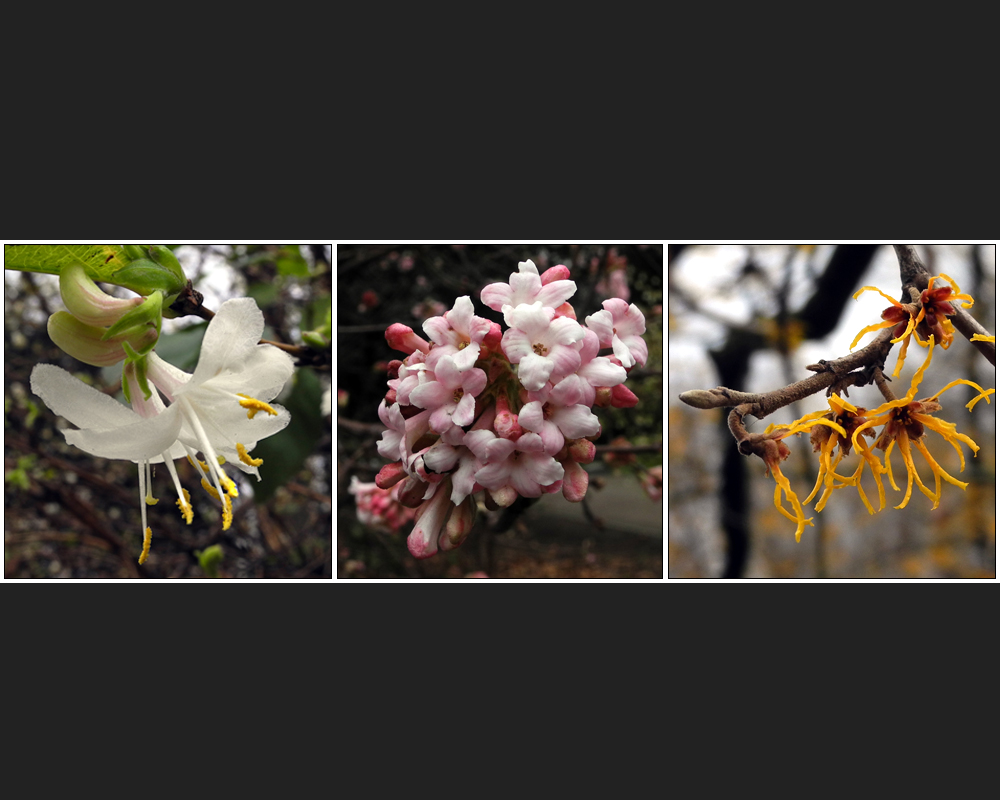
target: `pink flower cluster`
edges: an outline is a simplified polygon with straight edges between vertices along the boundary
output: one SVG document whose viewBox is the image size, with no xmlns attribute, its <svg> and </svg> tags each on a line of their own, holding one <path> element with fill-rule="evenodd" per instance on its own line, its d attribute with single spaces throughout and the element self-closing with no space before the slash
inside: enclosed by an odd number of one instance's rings
<svg viewBox="0 0 1000 800">
<path fill-rule="evenodd" d="M 566 266 L 555 266 L 540 274 L 531 260 L 520 263 L 508 282 L 488 285 L 481 292 L 482 303 L 503 314 L 508 329 L 475 314 L 470 296 L 457 297 L 452 310 L 423 322 L 428 341 L 403 324 L 392 324 L 385 335 L 390 347 L 408 354 L 404 360 L 389 362 L 389 389 L 377 413 L 386 427 L 378 446 L 379 453 L 391 461 L 378 474 L 375 484 L 384 490 L 397 485 L 393 493 L 404 506 L 416 508 L 416 523 L 408 539 L 408 548 L 415 557 L 424 558 L 462 544 L 472 527 L 478 506 L 473 495 L 484 490 L 487 508 L 508 507 L 518 496 L 533 497 L 560 491 L 571 502 L 583 500 L 589 479 L 581 464 L 592 462 L 601 426 L 592 406 L 633 407 L 639 400 L 623 385 L 629 369 L 646 361 L 645 318 L 635 305 L 613 297 L 581 325 L 569 300 L 577 289 Z M 598 355 L 603 347 L 613 354 Z"/>
<path fill-rule="evenodd" d="M 390 489 L 380 489 L 376 483 L 364 483 L 358 480 L 356 476 L 352 476 L 351 484 L 348 490 L 355 498 L 358 519 L 363 523 L 395 533 L 402 527 L 413 520 L 417 510 L 399 503 L 398 492 L 401 484 Z"/>
</svg>

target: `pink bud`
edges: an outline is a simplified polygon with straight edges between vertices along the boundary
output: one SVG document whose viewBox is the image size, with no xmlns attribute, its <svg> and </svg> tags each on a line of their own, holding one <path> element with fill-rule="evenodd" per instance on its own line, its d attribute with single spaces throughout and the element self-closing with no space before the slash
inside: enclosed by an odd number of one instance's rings
<svg viewBox="0 0 1000 800">
<path fill-rule="evenodd" d="M 637 396 L 622 383 L 612 388 L 611 395 L 612 396 L 611 405 L 618 408 L 630 408 L 636 406 L 639 402 Z"/>
<path fill-rule="evenodd" d="M 397 402 L 397 392 L 395 388 L 391 388 L 386 392 L 385 398 L 386 406 L 390 407 Z"/>
<path fill-rule="evenodd" d="M 558 280 L 568 280 L 570 277 L 570 271 L 568 267 L 564 265 L 557 265 L 550 268 L 541 274 L 540 279 L 543 286 Z"/>
<path fill-rule="evenodd" d="M 523 431 L 519 424 L 517 415 L 510 411 L 508 399 L 505 394 L 498 394 L 496 402 L 497 413 L 494 422 L 494 429 L 499 437 L 515 441 L 522 435 Z"/>
<path fill-rule="evenodd" d="M 578 463 L 590 463 L 594 460 L 596 453 L 596 449 L 594 443 L 586 439 L 582 439 L 573 440 L 569 447 L 569 458 Z"/>
<path fill-rule="evenodd" d="M 578 502 L 582 501 L 587 491 L 589 484 L 589 475 L 579 464 L 573 461 L 568 461 L 563 463 L 564 471 L 562 490 L 565 499 L 571 502 Z"/>
<path fill-rule="evenodd" d="M 500 326 L 497 322 L 492 322 L 489 330 L 480 344 L 481 350 L 480 349 L 481 358 L 485 358 L 487 354 L 501 352 L 502 331 Z"/>
<path fill-rule="evenodd" d="M 577 318 L 575 310 L 571 304 L 567 301 L 562 304 L 559 308 L 555 309 L 555 318 L 562 317 L 567 317 L 576 320 Z"/>
<path fill-rule="evenodd" d="M 388 489 L 406 477 L 406 473 L 401 462 L 398 461 L 382 467 L 375 480 L 375 484 L 381 489 Z"/>
<path fill-rule="evenodd" d="M 388 378 L 392 380 L 398 378 L 398 373 L 399 369 L 402 365 L 402 361 L 393 359 L 389 362 L 387 366 L 387 370 Z"/>
<path fill-rule="evenodd" d="M 387 342 L 391 348 L 411 355 L 416 349 L 426 354 L 430 349 L 430 343 L 416 335 L 411 328 L 400 323 L 394 323 L 387 328 L 385 335 Z"/>
<path fill-rule="evenodd" d="M 612 403 L 612 391 L 610 387 L 597 387 L 595 391 L 595 403 L 598 407 L 605 408 L 609 407 Z"/>
<path fill-rule="evenodd" d="M 452 512 L 446 524 L 444 533 L 439 540 L 440 550 L 446 551 L 461 545 L 467 537 L 474 523 L 477 506 L 471 494 Z"/>
</svg>

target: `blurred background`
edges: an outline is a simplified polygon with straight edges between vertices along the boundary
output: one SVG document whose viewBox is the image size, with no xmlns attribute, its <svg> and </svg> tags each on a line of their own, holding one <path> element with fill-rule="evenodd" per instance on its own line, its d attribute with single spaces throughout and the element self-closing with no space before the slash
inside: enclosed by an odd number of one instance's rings
<svg viewBox="0 0 1000 800">
<path fill-rule="evenodd" d="M 264 459 L 260 482 L 232 468 L 228 471 L 240 487 L 230 530 L 222 531 L 221 505 L 196 486 L 200 479 L 187 461 L 175 461 L 182 485 L 189 490 L 195 507 L 192 525 L 186 525 L 177 510 L 173 485 L 162 463 L 153 475 L 153 494 L 162 502 L 146 509 L 154 540 L 145 565 L 136 564 L 142 545 L 137 464 L 99 459 L 67 444 L 58 428 L 70 425 L 53 414 L 30 390 L 29 375 L 35 363 L 52 363 L 121 401 L 121 364 L 103 369 L 86 365 L 61 352 L 49 339 L 45 325 L 50 314 L 62 308 L 57 276 L 5 270 L 4 338 L 5 408 L 5 578 L 332 578 L 331 423 L 331 348 L 318 347 L 303 355 L 293 377 L 275 401 L 291 411 L 291 424 L 282 432 L 259 442 L 251 455 Z M 204 295 L 204 307 L 215 312 L 226 299 L 249 296 L 257 301 L 266 321 L 264 338 L 290 345 L 302 345 L 302 333 L 331 323 L 331 245 L 170 245 L 196 290 Z M 192 315 L 164 321 L 157 354 L 183 370 L 194 371 L 207 322 Z M 119 287 L 102 286 L 109 293 L 125 297 L 133 294 Z"/>
<path fill-rule="evenodd" d="M 684 391 L 721 385 L 748 392 L 770 391 L 812 375 L 804 366 L 846 355 L 855 336 L 864 327 L 877 323 L 888 301 L 873 291 L 851 298 L 864 285 L 876 286 L 898 301 L 900 294 L 898 261 L 891 245 L 668 245 L 669 326 L 669 577 L 838 578 L 995 578 L 995 455 L 996 403 L 979 402 L 971 413 L 964 406 L 977 392 L 963 385 L 942 394 L 940 416 L 981 446 L 977 458 L 963 445 L 966 469 L 959 473 L 959 455 L 940 435 L 929 431 L 924 441 L 934 458 L 949 474 L 970 485 L 965 491 L 945 482 L 938 510 L 915 486 L 906 509 L 894 510 L 904 497 L 886 482 L 886 508 L 870 517 L 854 487 L 834 491 L 822 513 L 813 514 L 816 498 L 804 509 L 813 521 L 796 544 L 793 525 L 773 507 L 774 479 L 765 476 L 762 460 L 740 456 L 725 423 L 728 410 L 698 410 L 676 399 Z M 993 334 L 996 328 L 996 251 L 994 245 L 928 245 L 916 247 L 931 275 L 945 273 L 976 300 L 969 312 Z M 958 332 L 949 351 L 936 348 L 932 365 L 925 374 L 916 398 L 931 396 L 957 377 L 971 380 L 988 389 L 996 386 L 995 368 Z M 792 452 L 781 468 L 801 501 L 809 495 L 817 477 L 818 460 L 806 435 L 785 439 Z M 786 423 L 829 406 L 823 392 L 748 425 L 750 432 L 762 432 L 769 423 Z M 897 396 L 904 395 L 928 351 L 911 342 L 902 374 L 890 384 Z M 884 402 L 876 386 L 850 388 L 847 400 L 870 409 Z M 906 471 L 897 448 L 893 448 L 893 474 L 904 492 Z M 918 452 L 914 461 L 925 484 L 933 488 L 933 474 Z M 861 483 L 877 509 L 877 488 L 867 467 Z M 853 453 L 838 466 L 839 474 L 853 474 L 859 457 Z M 899 344 L 885 361 L 888 376 L 895 367 Z M 856 347 L 863 347 L 878 334 L 869 332 Z"/>
<path fill-rule="evenodd" d="M 662 308 L 663 248 L 659 245 L 354 245 L 337 247 L 338 537 L 338 578 L 438 577 L 543 578 L 663 578 L 662 555 Z M 488 283 L 507 282 L 520 261 L 531 259 L 541 272 L 560 263 L 569 267 L 578 290 L 570 300 L 580 319 L 601 309 L 601 301 L 617 296 L 636 304 L 645 314 L 649 358 L 644 368 L 634 369 L 626 384 L 641 400 L 634 409 L 595 409 L 603 428 L 594 464 L 585 466 L 592 480 L 584 503 L 568 503 L 559 492 L 529 503 L 518 500 L 509 512 L 481 513 L 468 539 L 456 550 L 419 561 L 409 555 L 405 543 L 413 522 L 404 522 L 398 529 L 359 522 L 350 481 L 372 482 L 386 461 L 375 450 L 383 428 L 376 411 L 387 389 L 386 363 L 405 356 L 388 348 L 383 332 L 393 322 L 405 323 L 423 336 L 422 321 L 450 310 L 458 296 L 470 295 L 477 315 L 503 324 L 502 315 L 481 304 L 480 292 Z"/>
</svg>

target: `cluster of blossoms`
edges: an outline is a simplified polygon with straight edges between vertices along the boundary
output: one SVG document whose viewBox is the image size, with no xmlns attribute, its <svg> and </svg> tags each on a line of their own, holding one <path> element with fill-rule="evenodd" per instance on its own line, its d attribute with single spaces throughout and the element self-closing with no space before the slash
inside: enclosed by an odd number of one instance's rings
<svg viewBox="0 0 1000 800">
<path fill-rule="evenodd" d="M 425 558 L 460 545 L 468 535 L 477 513 L 476 493 L 483 491 L 487 508 L 509 507 L 518 496 L 533 498 L 560 491 L 570 502 L 584 499 L 589 477 L 581 465 L 592 461 L 601 427 L 593 406 L 633 407 L 639 400 L 624 385 L 629 369 L 646 363 L 645 320 L 637 306 L 612 298 L 581 324 L 568 300 L 577 290 L 567 267 L 558 265 L 540 274 L 531 260 L 520 263 L 508 282 L 488 285 L 481 292 L 482 303 L 502 314 L 509 329 L 475 315 L 471 298 L 459 296 L 451 310 L 422 323 L 430 342 L 400 323 L 388 327 L 385 337 L 392 348 L 407 354 L 406 359 L 389 362 L 388 391 L 377 412 L 386 428 L 378 445 L 379 454 L 392 461 L 375 477 L 378 488 L 394 488 L 397 501 L 416 510 L 416 523 L 407 541 L 414 557 Z M 606 347 L 610 355 L 598 355 Z"/>
<path fill-rule="evenodd" d="M 882 313 L 884 322 L 864 328 L 852 343 L 852 349 L 866 332 L 894 326 L 892 343 L 904 343 L 893 376 L 899 376 L 910 335 L 928 351 L 924 363 L 914 374 L 908 391 L 903 398 L 890 399 L 872 410 L 855 406 L 834 392 L 828 399 L 829 409 L 811 413 L 790 424 L 770 425 L 751 449 L 766 463 L 766 471 L 776 482 L 774 502 L 779 512 L 796 524 L 796 541 L 813 518 L 806 518 L 802 506 L 779 464 L 791 453 L 783 438 L 809 430 L 814 452 L 819 452 L 820 467 L 815 487 L 803 503 L 808 503 L 823 489 L 814 510 L 821 511 L 834 490 L 853 485 L 870 514 L 877 513 L 864 491 L 860 479 L 867 465 L 874 477 L 879 495 L 879 511 L 885 508 L 885 488 L 881 477 L 886 474 L 894 491 L 901 491 L 894 478 L 890 457 L 897 446 L 908 474 L 905 495 L 896 509 L 904 508 L 910 500 L 914 483 L 933 503 L 932 510 L 937 508 L 941 499 L 942 480 L 964 489 L 969 485 L 954 478 L 933 458 L 924 441 L 928 430 L 940 434 L 958 453 L 962 472 L 966 462 L 959 443 L 965 443 L 976 455 L 980 447 L 969 437 L 956 431 L 956 425 L 933 415 L 943 408 L 937 400 L 943 392 L 963 383 L 979 391 L 967 405 L 970 413 L 978 401 L 996 392 L 964 379 L 954 380 L 929 397 L 915 399 L 925 372 L 931 363 L 936 344 L 947 350 L 955 333 L 948 317 L 956 313 L 950 299 L 961 299 L 965 308 L 974 302 L 946 274 L 931 278 L 918 303 L 901 304 L 874 287 L 863 287 L 854 297 L 866 290 L 876 290 L 894 304 Z M 934 491 L 929 490 L 917 472 L 913 457 L 914 448 L 924 457 L 934 476 Z M 841 475 L 835 470 L 854 448 L 861 459 L 852 475 Z M 934 282 L 942 278 L 952 286 L 934 289 Z M 791 506 L 790 511 L 782 505 L 782 493 Z M 872 447 L 885 453 L 882 460 L 873 452 Z M 995 341 L 995 337 L 976 336 L 980 340 Z M 876 439 L 875 427 L 883 426 Z M 871 447 L 865 438 L 874 439 Z"/>
<path fill-rule="evenodd" d="M 140 500 L 144 544 L 138 563 L 144 563 L 149 554 L 152 533 L 146 522 L 146 506 L 159 502 L 152 495 L 151 465 L 165 463 L 178 498 L 176 502 L 187 525 L 192 523 L 193 514 L 190 494 L 182 486 L 173 460 L 186 458 L 195 467 L 205 491 L 221 504 L 225 531 L 232 523 L 232 499 L 238 496 L 237 486 L 221 467 L 227 461 L 259 480 L 262 460 L 248 455 L 259 441 L 284 429 L 291 419 L 286 409 L 268 402 L 277 396 L 294 370 L 292 357 L 275 347 L 258 344 L 264 327 L 263 315 L 251 298 L 234 299 L 223 303 L 206 330 L 195 373 L 181 371 L 151 351 L 158 338 L 164 294 L 155 290 L 147 298 L 124 300 L 106 295 L 84 272 L 83 267 L 70 266 L 60 271 L 60 291 L 69 312 L 56 312 L 49 321 L 49 337 L 66 352 L 89 365 L 106 366 L 124 361 L 122 387 L 131 409 L 53 365 L 37 364 L 31 372 L 31 389 L 52 410 L 79 427 L 61 430 L 67 442 L 102 458 L 131 460 L 138 465 Z"/>
</svg>

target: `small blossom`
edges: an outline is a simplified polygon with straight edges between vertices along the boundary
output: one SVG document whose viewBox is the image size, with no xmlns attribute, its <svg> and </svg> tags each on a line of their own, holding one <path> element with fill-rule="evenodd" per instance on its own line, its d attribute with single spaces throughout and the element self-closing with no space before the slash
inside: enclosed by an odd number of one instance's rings
<svg viewBox="0 0 1000 800">
<path fill-rule="evenodd" d="M 487 380 L 486 372 L 477 368 L 460 371 L 453 356 L 445 356 L 438 361 L 433 379 L 418 386 L 410 393 L 410 401 L 418 407 L 431 410 L 430 425 L 437 433 L 442 433 L 454 425 L 464 427 L 473 423 L 475 407 L 475 398 L 485 387 Z"/>
<path fill-rule="evenodd" d="M 645 332 L 645 321 L 642 313 L 635 304 L 629 304 L 617 297 L 603 301 L 603 310 L 587 317 L 585 321 L 588 327 L 597 333 L 602 347 L 612 347 L 614 354 L 625 368 L 630 368 L 636 364 L 645 365 L 648 355 L 648 348 L 641 335 Z"/>
<path fill-rule="evenodd" d="M 462 371 L 472 368 L 480 354 L 480 344 L 490 331 L 492 323 L 487 319 L 475 316 L 473 312 L 473 305 L 468 295 L 456 299 L 453 309 L 442 316 L 433 317 L 424 321 L 423 330 L 438 347 L 433 348 L 427 359 L 428 366 L 433 369 L 439 359 L 447 355 L 452 356 L 457 367 Z"/>
<path fill-rule="evenodd" d="M 481 299 L 484 304 L 496 311 L 503 311 L 507 325 L 514 325 L 508 315 L 511 310 L 522 304 L 530 305 L 538 302 L 544 307 L 554 309 L 570 298 L 576 291 L 575 281 L 559 279 L 544 284 L 533 261 L 529 260 L 518 264 L 519 272 L 510 274 L 509 284 L 496 283 L 486 286 L 481 293 Z"/>
<path fill-rule="evenodd" d="M 576 321 L 563 317 L 554 319 L 554 309 L 545 307 L 538 301 L 530 305 L 520 305 L 511 312 L 511 328 L 503 336 L 502 344 L 504 352 L 511 363 L 518 365 L 518 377 L 524 387 L 530 391 L 540 390 L 550 379 L 555 381 L 575 371 L 580 366 L 579 343 L 584 337 L 584 330 Z"/>
</svg>

